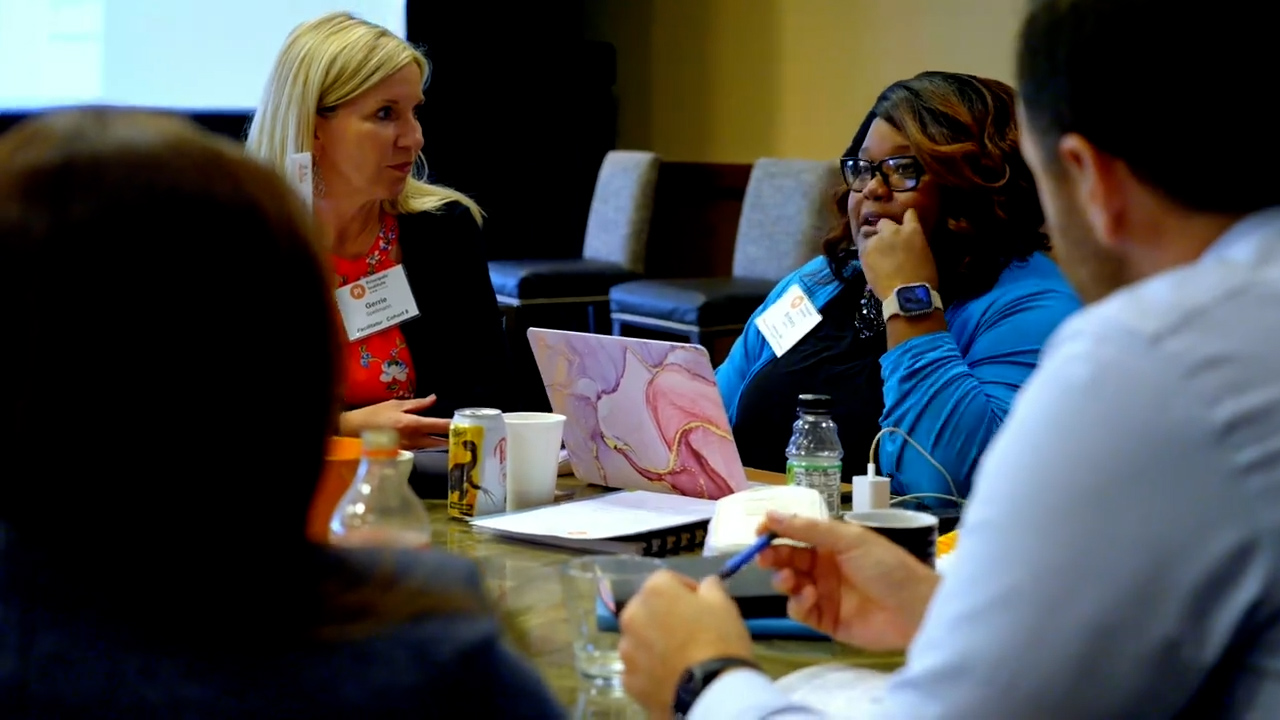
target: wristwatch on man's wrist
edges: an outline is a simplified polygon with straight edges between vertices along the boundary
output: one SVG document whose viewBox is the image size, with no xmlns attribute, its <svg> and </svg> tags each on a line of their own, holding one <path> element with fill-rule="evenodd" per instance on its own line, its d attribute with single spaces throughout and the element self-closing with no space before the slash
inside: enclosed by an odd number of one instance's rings
<svg viewBox="0 0 1280 720">
<path fill-rule="evenodd" d="M 943 309 L 942 301 L 939 293 L 926 283 L 916 283 L 899 286 L 882 302 L 883 312 L 883 317 L 886 321 L 895 316 L 914 317 L 928 315 L 935 311 Z"/>
<path fill-rule="evenodd" d="M 730 670 L 744 667 L 760 670 L 759 666 L 751 660 L 735 657 L 726 657 L 708 660 L 697 664 L 685 670 L 681 676 L 677 688 L 673 711 L 676 718 L 684 718 L 689 712 L 701 693 L 720 675 Z"/>
</svg>

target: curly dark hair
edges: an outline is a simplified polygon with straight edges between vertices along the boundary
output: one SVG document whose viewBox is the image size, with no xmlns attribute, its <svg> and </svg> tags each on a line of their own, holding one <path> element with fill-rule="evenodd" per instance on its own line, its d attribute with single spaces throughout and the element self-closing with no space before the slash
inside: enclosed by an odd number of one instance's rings
<svg viewBox="0 0 1280 720">
<path fill-rule="evenodd" d="M 844 156 L 856 156 L 877 117 L 903 133 L 927 172 L 941 187 L 941 216 L 945 225 L 932 233 L 929 241 L 939 271 L 940 293 L 949 303 L 973 298 L 989 292 L 1002 272 L 1012 263 L 1029 258 L 1035 251 L 1049 251 L 1049 239 L 1043 230 L 1044 218 L 1031 172 L 1019 150 L 1014 89 L 999 81 L 965 74 L 931 71 L 894 83 L 881 93 L 857 132 Z M 846 186 L 835 196 L 841 222 L 822 244 L 833 276 L 843 282 L 862 282 L 862 274 L 856 270 L 857 253 L 846 208 L 850 190 Z"/>
</svg>

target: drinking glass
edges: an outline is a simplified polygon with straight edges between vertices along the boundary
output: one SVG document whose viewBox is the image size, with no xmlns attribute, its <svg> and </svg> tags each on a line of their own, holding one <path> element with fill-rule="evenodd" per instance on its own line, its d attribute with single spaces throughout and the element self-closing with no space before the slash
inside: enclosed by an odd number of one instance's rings
<svg viewBox="0 0 1280 720">
<path fill-rule="evenodd" d="M 580 557 L 567 562 L 563 574 L 564 597 L 574 651 L 575 667 L 583 677 L 614 683 L 619 682 L 623 667 L 617 651 L 618 635 L 616 621 L 617 614 L 623 608 L 619 605 L 633 595 L 650 575 L 663 567 L 662 561 L 652 558 L 618 555 Z"/>
</svg>

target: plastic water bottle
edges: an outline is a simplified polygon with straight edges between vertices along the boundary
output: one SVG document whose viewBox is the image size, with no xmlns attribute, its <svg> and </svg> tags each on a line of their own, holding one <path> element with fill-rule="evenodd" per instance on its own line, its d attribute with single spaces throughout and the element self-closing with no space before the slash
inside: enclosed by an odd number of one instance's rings
<svg viewBox="0 0 1280 720">
<path fill-rule="evenodd" d="M 831 417 L 832 403 L 830 396 L 806 394 L 798 397 L 798 418 L 793 427 L 793 434 L 786 450 L 788 484 L 813 488 L 823 496 L 831 517 L 838 517 L 840 512 L 840 488 L 843 450 L 837 433 L 837 428 Z"/>
<path fill-rule="evenodd" d="M 431 523 L 425 506 L 408 486 L 407 470 L 402 470 L 397 458 L 400 444 L 398 432 L 390 429 L 373 429 L 362 432 L 362 457 L 351 485 L 337 505 L 330 521 L 330 542 L 336 546 L 369 547 L 426 548 L 431 544 Z"/>
</svg>

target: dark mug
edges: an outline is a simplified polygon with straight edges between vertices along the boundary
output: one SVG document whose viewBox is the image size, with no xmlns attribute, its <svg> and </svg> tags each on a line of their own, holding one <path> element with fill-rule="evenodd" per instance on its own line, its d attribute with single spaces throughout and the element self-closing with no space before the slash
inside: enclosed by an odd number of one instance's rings
<svg viewBox="0 0 1280 720">
<path fill-rule="evenodd" d="M 912 555 L 930 567 L 935 567 L 939 521 L 936 516 L 923 512 L 893 508 L 844 513 L 842 518 L 846 521 L 857 523 L 875 531 L 906 550 Z"/>
</svg>

